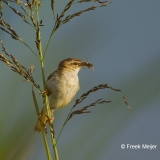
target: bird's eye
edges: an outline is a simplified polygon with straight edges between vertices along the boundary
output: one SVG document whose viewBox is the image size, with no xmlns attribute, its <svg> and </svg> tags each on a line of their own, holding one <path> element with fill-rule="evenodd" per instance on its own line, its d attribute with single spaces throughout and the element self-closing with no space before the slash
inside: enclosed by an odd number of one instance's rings
<svg viewBox="0 0 160 160">
<path fill-rule="evenodd" d="M 78 65 L 78 63 L 76 62 L 71 63 L 74 65 Z"/>
</svg>

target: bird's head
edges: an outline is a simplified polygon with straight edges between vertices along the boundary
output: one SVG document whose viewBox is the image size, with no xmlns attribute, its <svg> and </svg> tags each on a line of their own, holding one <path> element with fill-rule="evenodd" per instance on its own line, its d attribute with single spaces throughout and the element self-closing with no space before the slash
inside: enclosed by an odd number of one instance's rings
<svg viewBox="0 0 160 160">
<path fill-rule="evenodd" d="M 94 65 L 88 62 L 84 62 L 78 59 L 72 58 L 68 58 L 66 59 L 65 59 L 59 63 L 58 69 L 59 68 L 61 70 L 72 71 L 76 71 L 78 73 L 79 70 L 83 67 L 87 66 L 89 68 L 93 68 L 91 69 L 95 68 L 92 66 Z"/>
</svg>

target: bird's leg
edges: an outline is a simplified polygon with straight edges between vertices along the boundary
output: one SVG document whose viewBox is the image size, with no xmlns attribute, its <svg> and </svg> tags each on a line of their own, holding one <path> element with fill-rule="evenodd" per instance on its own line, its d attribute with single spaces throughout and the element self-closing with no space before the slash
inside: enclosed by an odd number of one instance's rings
<svg viewBox="0 0 160 160">
<path fill-rule="evenodd" d="M 39 120 L 36 125 L 34 129 L 35 131 L 40 132 L 42 130 L 39 128 L 42 128 L 45 132 L 46 134 L 47 132 L 46 126 L 41 120 L 41 115 L 39 115 Z M 42 127 L 40 127 L 40 126 L 41 126 Z"/>
<path fill-rule="evenodd" d="M 47 118 L 46 123 L 52 124 L 54 119 L 54 114 L 53 116 L 54 109 L 52 108 L 50 108 L 51 116 L 50 118 L 46 113 L 46 116 Z"/>
<path fill-rule="evenodd" d="M 55 109 L 51 108 L 51 117 L 48 117 L 48 115 L 46 115 L 47 119 L 46 123 L 50 123 L 48 124 L 50 125 L 52 134 L 55 135 L 55 132 L 53 124 L 54 116 L 53 114 L 54 110 Z"/>
<path fill-rule="evenodd" d="M 47 114 L 46 116 L 47 118 L 46 123 L 51 124 L 52 124 L 52 123 L 54 119 L 53 115 L 52 117 L 52 114 L 50 118 Z"/>
</svg>

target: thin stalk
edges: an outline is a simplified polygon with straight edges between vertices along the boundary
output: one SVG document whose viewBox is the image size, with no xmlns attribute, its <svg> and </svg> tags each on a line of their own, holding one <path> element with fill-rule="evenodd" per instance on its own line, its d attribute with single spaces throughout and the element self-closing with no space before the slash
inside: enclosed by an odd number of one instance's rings
<svg viewBox="0 0 160 160">
<path fill-rule="evenodd" d="M 41 131 L 43 139 L 45 146 L 46 151 L 48 160 L 52 160 L 52 159 L 48 145 L 45 134 L 44 135 L 44 130 L 43 130 L 41 125 L 40 124 L 41 129 L 42 133 Z M 38 118 L 39 120 L 40 116 L 39 118 L 40 113 L 39 115 L 39 109 L 37 101 L 36 96 L 33 89 L 33 85 L 32 87 L 32 94 L 35 107 Z"/>
<path fill-rule="evenodd" d="M 51 137 L 52 142 L 55 155 L 55 159 L 58 160 L 59 160 L 58 153 L 56 145 L 57 145 L 56 140 L 54 136 L 54 131 L 53 126 L 50 125 L 51 136 L 52 138 Z"/>
<path fill-rule="evenodd" d="M 44 52 L 44 56 L 42 57 L 45 57 L 46 53 L 47 50 L 52 37 L 52 36 L 51 34 L 47 43 L 47 45 Z"/>
<path fill-rule="evenodd" d="M 67 122 L 68 118 L 74 107 L 73 106 L 67 116 L 67 118 L 66 118 L 64 123 L 61 129 L 57 139 L 56 143 L 58 143 L 58 141 L 63 130 Z"/>
<path fill-rule="evenodd" d="M 48 47 L 50 43 L 52 37 L 55 32 L 55 30 L 53 29 L 50 35 L 49 39 L 47 43 L 47 45 L 45 49 L 43 57 L 45 57 Z"/>
<path fill-rule="evenodd" d="M 56 146 L 56 142 L 53 131 L 53 129 L 50 125 L 50 131 L 52 143 L 55 157 L 56 160 L 59 160 L 57 147 Z M 49 106 L 48 96 L 46 94 L 45 96 L 45 100 L 47 111 L 47 112 L 48 117 L 51 117 L 51 114 Z M 43 69 L 42 74 L 43 74 L 42 77 L 44 77 L 44 73 L 43 75 L 44 71 Z"/>
<path fill-rule="evenodd" d="M 44 66 L 44 60 L 42 50 L 42 46 L 41 37 L 39 23 L 40 22 L 39 19 L 38 9 L 39 9 L 38 3 L 37 2 L 36 9 L 37 25 L 37 30 L 38 34 L 37 32 L 37 37 L 39 45 L 38 50 L 39 50 L 39 54 L 41 67 L 42 75 L 44 90 L 46 89 L 45 77 Z M 56 142 L 55 138 L 54 138 L 51 127 L 50 126 L 50 130 L 52 142 L 54 151 L 55 159 L 58 160 L 59 160 L 58 156 L 58 152 L 56 147 L 56 143 L 53 142 Z M 47 110 L 47 113 L 48 117 L 51 117 L 51 114 L 49 104 L 48 97 L 49 96 L 45 95 L 45 102 Z"/>
<path fill-rule="evenodd" d="M 66 123 L 64 123 L 61 129 L 57 139 L 56 144 L 57 144 L 61 134 L 63 130 Z M 66 122 L 66 121 L 65 120 L 65 122 Z"/>
<path fill-rule="evenodd" d="M 41 129 L 42 133 L 41 131 L 43 139 L 45 146 L 46 151 L 48 160 L 52 160 L 52 159 L 49 148 L 47 142 L 46 137 L 44 133 L 44 131 L 41 127 Z"/>
<path fill-rule="evenodd" d="M 33 84 L 31 81 L 26 81 L 29 82 L 32 86 L 33 87 L 41 94 L 42 94 L 42 91 L 35 86 Z"/>
<path fill-rule="evenodd" d="M 35 56 L 39 59 L 39 58 L 35 52 L 33 51 L 31 47 L 26 44 L 24 40 L 20 40 L 24 45 L 28 47 Z"/>
</svg>

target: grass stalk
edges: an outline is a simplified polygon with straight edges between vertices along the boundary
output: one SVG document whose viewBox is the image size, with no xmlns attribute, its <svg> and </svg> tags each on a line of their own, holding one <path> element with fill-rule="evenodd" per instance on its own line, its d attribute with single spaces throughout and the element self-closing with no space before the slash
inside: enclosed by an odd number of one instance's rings
<svg viewBox="0 0 160 160">
<path fill-rule="evenodd" d="M 45 146 L 46 151 L 48 160 L 52 160 L 52 159 L 48 145 L 44 131 L 42 128 L 42 126 L 39 127 L 41 127 L 42 135 Z M 40 114 L 38 105 L 35 93 L 34 94 L 33 85 L 32 88 L 32 94 L 35 107 L 38 118 L 41 118 L 39 116 Z"/>
<path fill-rule="evenodd" d="M 45 76 L 44 67 L 44 59 L 42 50 L 42 46 L 41 37 L 40 30 L 39 21 L 40 23 L 39 19 L 39 15 L 38 11 L 39 9 L 38 2 L 36 6 L 36 10 L 37 24 L 38 24 L 37 27 L 37 38 L 38 46 L 40 61 L 42 74 L 43 84 L 44 90 L 46 90 Z M 50 125 L 50 130 L 51 138 L 53 146 L 54 153 L 55 157 L 56 160 L 59 160 L 58 153 L 56 145 L 56 141 L 53 133 L 53 130 Z M 47 93 L 45 96 L 45 104 L 47 109 L 47 113 L 48 117 L 51 117 L 51 113 L 50 110 L 48 98 Z"/>
<path fill-rule="evenodd" d="M 72 107 L 69 112 L 66 118 L 64 123 L 63 124 L 58 136 L 57 139 L 56 143 L 58 143 L 58 141 L 65 126 L 67 122 L 67 120 L 69 117 L 69 116 L 71 113 L 73 109 L 73 107 Z"/>
<path fill-rule="evenodd" d="M 30 46 L 25 43 L 25 41 L 21 41 L 25 46 L 29 48 L 34 55 L 39 59 L 39 57 L 37 55 Z"/>
<path fill-rule="evenodd" d="M 55 32 L 55 30 L 52 30 L 52 31 L 48 40 L 47 45 L 44 52 L 44 56 L 42 57 L 45 57 L 48 47 L 50 43 L 52 37 Z"/>
</svg>

